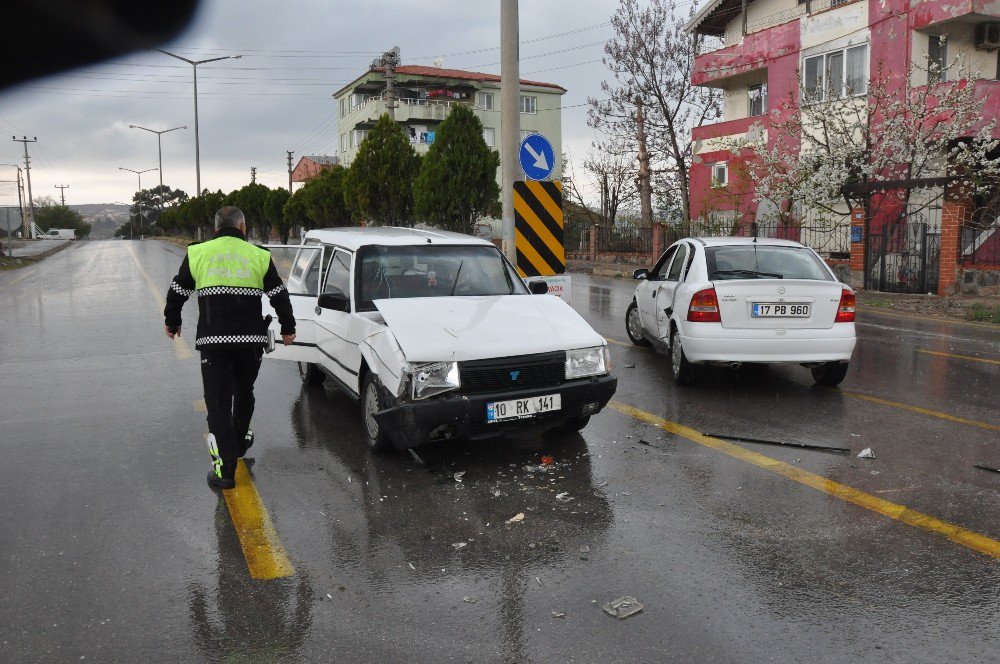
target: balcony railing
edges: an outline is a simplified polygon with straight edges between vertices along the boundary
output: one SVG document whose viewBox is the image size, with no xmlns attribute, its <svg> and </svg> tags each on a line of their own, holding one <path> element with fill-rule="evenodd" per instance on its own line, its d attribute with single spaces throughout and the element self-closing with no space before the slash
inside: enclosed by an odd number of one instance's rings
<svg viewBox="0 0 1000 664">
<path fill-rule="evenodd" d="M 395 117 L 397 121 L 417 120 L 432 121 L 444 120 L 455 105 L 462 102 L 431 99 L 395 99 L 396 107 Z M 365 99 L 362 103 L 354 107 L 347 116 L 349 123 L 354 125 L 376 121 L 379 117 L 388 112 L 384 96 L 374 96 Z"/>
<path fill-rule="evenodd" d="M 810 13 L 814 13 L 853 3 L 858 0 L 813 0 L 808 4 L 798 4 L 794 7 L 746 22 L 746 35 L 763 31 L 771 28 L 800 18 Z M 731 28 L 727 30 L 722 38 L 702 38 L 699 42 L 698 56 L 742 43 L 743 35 L 742 24 L 738 17 L 731 22 Z"/>
</svg>

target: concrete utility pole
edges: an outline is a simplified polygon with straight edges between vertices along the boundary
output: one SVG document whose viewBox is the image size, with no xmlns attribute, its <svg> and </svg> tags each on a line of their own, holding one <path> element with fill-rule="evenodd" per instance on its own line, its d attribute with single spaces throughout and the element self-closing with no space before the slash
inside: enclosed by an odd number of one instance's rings
<svg viewBox="0 0 1000 664">
<path fill-rule="evenodd" d="M 288 149 L 287 153 L 288 171 L 288 190 L 290 195 L 292 192 L 292 163 L 293 151 Z"/>
<path fill-rule="evenodd" d="M 513 184 L 519 177 L 520 121 L 519 41 L 518 0 L 501 0 L 501 142 L 503 249 L 504 253 L 512 263 L 516 263 L 515 230 L 515 215 L 513 197 Z"/>
<path fill-rule="evenodd" d="M 158 144 L 159 166 L 159 171 L 160 187 L 161 191 L 159 199 L 159 206 L 162 212 L 163 208 L 163 198 L 164 194 L 162 193 L 163 185 L 162 154 L 162 149 L 161 140 L 162 134 L 181 129 L 187 129 L 187 126 L 181 126 L 159 131 L 136 125 L 131 125 L 130 123 L 129 128 L 137 128 L 148 132 L 157 134 Z"/>
<path fill-rule="evenodd" d="M 250 170 L 251 174 L 251 183 L 254 184 L 256 183 L 256 170 L 257 170 L 255 166 L 252 166 Z"/>
<path fill-rule="evenodd" d="M 35 225 L 35 218 L 33 204 L 33 200 L 31 188 L 30 171 L 30 161 L 28 153 L 28 143 L 37 142 L 37 136 L 30 140 L 25 137 L 16 140 L 16 136 L 12 136 L 12 140 L 16 142 L 22 142 L 24 145 L 26 178 L 28 189 L 29 217 L 29 224 L 28 231 L 32 239 L 36 238 Z"/>
<path fill-rule="evenodd" d="M 64 190 L 70 186 L 68 185 L 54 185 L 54 187 L 60 189 L 61 202 L 61 206 L 65 208 L 65 195 Z"/>
<path fill-rule="evenodd" d="M 386 52 L 372 62 L 372 68 L 376 68 L 380 67 L 384 68 L 384 75 L 386 83 L 386 89 L 385 98 L 386 106 L 390 119 L 395 120 L 395 110 L 396 106 L 394 88 L 394 83 L 396 75 L 395 68 L 401 64 L 399 47 L 395 46 L 391 50 Z"/>
<path fill-rule="evenodd" d="M 647 226 L 652 226 L 652 212 L 649 155 L 647 148 L 642 99 L 636 98 L 636 118 L 639 168 L 638 172 L 642 225 Z"/>
</svg>

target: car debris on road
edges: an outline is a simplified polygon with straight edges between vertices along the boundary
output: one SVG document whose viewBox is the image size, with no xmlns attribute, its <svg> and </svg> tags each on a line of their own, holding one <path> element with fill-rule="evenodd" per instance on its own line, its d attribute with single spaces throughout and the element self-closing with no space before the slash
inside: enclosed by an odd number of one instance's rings
<svg viewBox="0 0 1000 664">
<path fill-rule="evenodd" d="M 644 610 L 644 605 L 635 598 L 630 596 L 624 596 L 605 604 L 602 608 L 604 612 L 613 617 L 623 620 Z"/>
</svg>

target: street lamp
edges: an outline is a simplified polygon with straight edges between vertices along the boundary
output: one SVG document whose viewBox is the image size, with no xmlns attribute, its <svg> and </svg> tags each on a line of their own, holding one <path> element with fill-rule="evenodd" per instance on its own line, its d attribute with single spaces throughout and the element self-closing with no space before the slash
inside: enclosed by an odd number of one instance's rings
<svg viewBox="0 0 1000 664">
<path fill-rule="evenodd" d="M 194 61 L 161 49 L 155 49 L 160 52 L 172 57 L 183 61 L 192 65 L 193 69 L 194 95 L 194 105 L 196 153 L 196 182 L 197 190 L 195 195 L 200 196 L 202 191 L 200 181 L 200 146 L 198 114 L 197 73 L 197 66 L 201 64 L 228 59 L 238 59 L 242 57 L 241 55 L 224 56 L 202 60 Z"/>
<path fill-rule="evenodd" d="M 129 124 L 129 128 L 136 128 L 157 134 L 158 142 L 159 168 L 161 194 L 160 197 L 160 208 L 163 209 L 163 194 L 162 190 L 163 186 L 162 165 L 162 151 L 161 138 L 162 134 L 181 129 L 187 129 L 187 126 L 181 126 L 159 131 L 136 125 Z"/>
<path fill-rule="evenodd" d="M 159 169 L 155 168 L 147 169 L 139 171 L 122 167 L 118 170 L 131 172 L 137 174 L 138 178 L 138 188 L 137 205 L 139 210 L 140 224 L 140 228 L 142 227 L 143 223 L 141 199 L 141 175 L 144 173 L 153 171 Z M 134 225 L 130 223 L 130 239 L 133 239 Z"/>
</svg>

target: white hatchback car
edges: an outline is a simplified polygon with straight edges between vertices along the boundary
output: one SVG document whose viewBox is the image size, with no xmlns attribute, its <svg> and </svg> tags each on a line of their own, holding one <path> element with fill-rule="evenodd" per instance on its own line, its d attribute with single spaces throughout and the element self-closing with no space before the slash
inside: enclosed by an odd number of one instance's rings
<svg viewBox="0 0 1000 664">
<path fill-rule="evenodd" d="M 293 346 L 279 346 L 267 357 L 297 361 L 304 381 L 316 385 L 328 379 L 361 404 L 362 420 L 370 448 L 379 452 L 393 445 L 403 450 L 430 441 L 455 438 L 474 439 L 502 436 L 526 429 L 579 430 L 606 405 L 615 392 L 617 381 L 611 374 L 607 342 L 563 300 L 547 294 L 544 282 L 524 283 L 500 251 L 489 241 L 455 233 L 401 228 L 342 228 L 309 231 L 300 246 L 269 247 L 290 292 L 298 334 Z"/>
<path fill-rule="evenodd" d="M 744 363 L 800 364 L 811 369 L 815 382 L 832 387 L 843 381 L 856 343 L 854 290 L 840 282 L 816 252 L 796 242 L 776 239 L 729 237 L 725 238 L 685 238 L 671 245 L 651 270 L 636 270 L 633 278 L 642 280 L 626 313 L 626 330 L 633 344 L 653 345 L 669 353 L 673 377 L 680 385 L 694 380 L 694 365 L 703 363 L 733 365 Z"/>
</svg>

